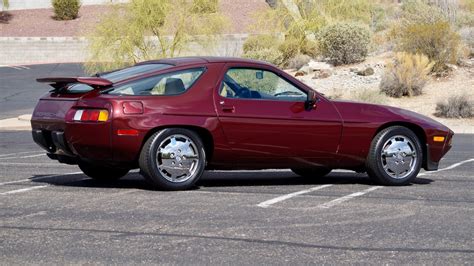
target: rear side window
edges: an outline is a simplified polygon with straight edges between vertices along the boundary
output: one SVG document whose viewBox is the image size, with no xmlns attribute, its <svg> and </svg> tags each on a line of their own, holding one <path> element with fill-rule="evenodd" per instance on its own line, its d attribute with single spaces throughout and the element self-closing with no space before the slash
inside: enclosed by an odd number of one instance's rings
<svg viewBox="0 0 474 266">
<path fill-rule="evenodd" d="M 204 68 L 194 68 L 196 69 L 191 69 L 167 73 L 136 81 L 114 88 L 108 92 L 108 94 L 119 95 L 175 95 L 183 93 L 186 91 L 197 81 L 204 71 Z"/>
<path fill-rule="evenodd" d="M 136 76 L 150 72 L 162 70 L 171 67 L 171 65 L 167 64 L 146 64 L 142 65 L 139 65 L 126 68 L 111 72 L 103 74 L 99 74 L 100 77 L 108 80 L 114 83 L 123 80 Z"/>
</svg>

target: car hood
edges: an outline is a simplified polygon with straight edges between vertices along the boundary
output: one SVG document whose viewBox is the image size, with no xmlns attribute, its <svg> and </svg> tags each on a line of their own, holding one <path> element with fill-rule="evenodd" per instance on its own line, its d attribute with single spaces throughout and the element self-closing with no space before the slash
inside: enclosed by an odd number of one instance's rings
<svg viewBox="0 0 474 266">
<path fill-rule="evenodd" d="M 339 100 L 333 102 L 338 110 L 344 122 L 367 123 L 378 123 L 382 124 L 390 122 L 405 122 L 414 123 L 424 127 L 429 128 L 446 131 L 449 131 L 449 128 L 433 119 L 415 112 L 408 110 L 390 106 L 346 101 Z"/>
</svg>

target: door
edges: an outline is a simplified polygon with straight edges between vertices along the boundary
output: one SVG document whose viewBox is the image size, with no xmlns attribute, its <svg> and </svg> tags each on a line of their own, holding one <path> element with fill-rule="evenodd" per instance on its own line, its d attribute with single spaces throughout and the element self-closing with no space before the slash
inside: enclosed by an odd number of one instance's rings
<svg viewBox="0 0 474 266">
<path fill-rule="evenodd" d="M 215 97 L 216 110 L 225 135 L 234 155 L 239 158 L 238 162 L 250 165 L 282 168 L 283 167 L 290 167 L 316 165 L 327 165 L 332 162 L 338 147 L 342 128 L 340 117 L 332 104 L 322 97 L 314 110 L 307 111 L 304 106 L 307 96 L 305 89 L 296 85 L 288 77 L 271 69 L 248 67 L 237 65 L 228 65 Z"/>
</svg>

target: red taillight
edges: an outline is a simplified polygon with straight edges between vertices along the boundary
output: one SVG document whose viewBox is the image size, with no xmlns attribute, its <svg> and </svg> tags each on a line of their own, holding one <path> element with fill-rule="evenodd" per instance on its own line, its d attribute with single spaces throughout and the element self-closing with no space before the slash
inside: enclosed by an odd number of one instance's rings
<svg viewBox="0 0 474 266">
<path fill-rule="evenodd" d="M 73 117 L 73 121 L 95 122 L 104 122 L 108 120 L 108 118 L 109 114 L 107 110 L 97 109 L 79 109 L 77 110 L 76 110 Z"/>
</svg>

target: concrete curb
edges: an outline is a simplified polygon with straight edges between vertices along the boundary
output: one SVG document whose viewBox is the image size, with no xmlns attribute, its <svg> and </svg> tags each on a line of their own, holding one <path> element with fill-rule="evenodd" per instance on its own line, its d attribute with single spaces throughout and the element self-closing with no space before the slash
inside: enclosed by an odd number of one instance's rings
<svg viewBox="0 0 474 266">
<path fill-rule="evenodd" d="M 31 125 L 30 121 L 31 119 L 31 115 L 27 114 L 15 118 L 11 118 L 0 120 L 0 130 L 6 130 L 19 131 L 24 130 L 26 131 L 31 130 Z"/>
</svg>

